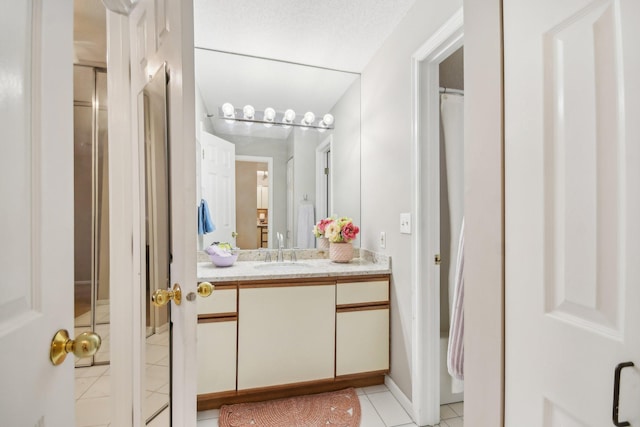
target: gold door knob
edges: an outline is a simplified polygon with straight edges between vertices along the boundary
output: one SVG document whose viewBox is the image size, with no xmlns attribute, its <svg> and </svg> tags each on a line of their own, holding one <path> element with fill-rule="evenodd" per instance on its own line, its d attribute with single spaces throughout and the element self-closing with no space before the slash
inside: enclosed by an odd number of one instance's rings
<svg viewBox="0 0 640 427">
<path fill-rule="evenodd" d="M 198 284 L 197 291 L 198 295 L 205 298 L 209 296 L 214 292 L 215 286 L 208 282 L 202 282 Z"/>
<path fill-rule="evenodd" d="M 176 305 L 180 305 L 182 296 L 181 289 L 179 284 L 174 284 L 173 289 L 166 290 L 162 289 L 159 289 L 154 292 L 151 299 L 153 304 L 157 307 L 161 307 L 167 305 L 172 299 Z"/>
<path fill-rule="evenodd" d="M 77 357 L 81 358 L 93 356 L 99 349 L 101 345 L 101 337 L 97 334 L 93 332 L 85 332 L 78 335 L 75 340 L 70 339 L 67 330 L 59 329 L 52 339 L 50 353 L 50 359 L 55 366 L 59 365 L 63 363 L 68 353 L 72 353 Z"/>
<path fill-rule="evenodd" d="M 231 236 L 234 238 L 238 237 L 239 234 L 237 232 L 233 231 L 232 230 Z"/>
</svg>

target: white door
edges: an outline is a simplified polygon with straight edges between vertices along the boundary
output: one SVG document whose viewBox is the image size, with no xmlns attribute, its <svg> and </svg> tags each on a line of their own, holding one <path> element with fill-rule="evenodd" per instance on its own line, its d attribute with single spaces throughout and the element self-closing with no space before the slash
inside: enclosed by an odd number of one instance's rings
<svg viewBox="0 0 640 427">
<path fill-rule="evenodd" d="M 619 419 L 640 427 L 640 47 L 640 2 L 633 0 L 538 0 L 518 1 L 504 0 L 505 109 L 505 275 L 506 289 L 505 426 L 611 426 L 615 367 L 620 363 L 631 361 L 636 365 L 622 370 Z"/>
<path fill-rule="evenodd" d="M 204 247 L 208 246 L 213 242 L 229 242 L 235 245 L 236 218 L 235 187 L 235 144 L 201 130 L 202 161 L 201 172 L 202 197 L 207 201 L 210 211 L 212 221 L 216 229 L 212 232 L 204 235 L 203 241 Z"/>
<path fill-rule="evenodd" d="M 0 404 L 1 424 L 8 426 L 74 426 L 74 355 L 58 366 L 54 366 L 49 359 L 51 340 L 58 329 L 66 329 L 73 335 L 73 133 L 72 35 L 73 25 L 72 0 L 54 2 L 42 1 L 2 1 L 0 20 L 0 126 L 3 136 L 0 145 L 0 204 L 0 345 L 4 349 L 0 356 Z"/>
</svg>

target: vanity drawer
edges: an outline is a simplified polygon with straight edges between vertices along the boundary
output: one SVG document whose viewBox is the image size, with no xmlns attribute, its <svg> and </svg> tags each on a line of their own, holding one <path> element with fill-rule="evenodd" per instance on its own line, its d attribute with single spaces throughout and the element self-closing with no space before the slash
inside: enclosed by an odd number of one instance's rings
<svg viewBox="0 0 640 427">
<path fill-rule="evenodd" d="M 336 305 L 345 305 L 384 302 L 389 302 L 389 280 L 386 278 L 381 278 L 364 281 L 344 282 L 338 282 L 337 286 L 336 301 Z"/>
<path fill-rule="evenodd" d="M 214 284 L 215 287 L 213 293 L 207 298 L 197 297 L 197 312 L 199 315 L 204 314 L 226 314 L 235 315 L 237 312 L 237 284 Z"/>
</svg>

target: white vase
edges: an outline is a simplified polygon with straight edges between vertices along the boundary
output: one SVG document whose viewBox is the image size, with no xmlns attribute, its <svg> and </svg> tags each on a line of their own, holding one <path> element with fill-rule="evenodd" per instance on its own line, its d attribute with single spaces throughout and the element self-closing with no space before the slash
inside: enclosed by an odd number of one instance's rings
<svg viewBox="0 0 640 427">
<path fill-rule="evenodd" d="M 320 238 L 319 237 L 317 244 L 317 248 L 320 249 L 326 250 L 330 248 L 330 246 L 328 238 L 324 237 Z"/>
</svg>

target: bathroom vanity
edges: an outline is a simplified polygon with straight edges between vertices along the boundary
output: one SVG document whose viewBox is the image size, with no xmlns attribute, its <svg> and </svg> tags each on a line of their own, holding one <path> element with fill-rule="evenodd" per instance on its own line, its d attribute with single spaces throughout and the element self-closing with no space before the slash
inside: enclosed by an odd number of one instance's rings
<svg viewBox="0 0 640 427">
<path fill-rule="evenodd" d="M 389 298 L 390 262 L 388 258 L 368 254 L 361 250 L 362 256 L 347 264 L 335 264 L 324 258 L 305 259 L 303 254 L 298 262 L 239 261 L 230 268 L 216 268 L 206 262 L 198 263 L 198 279 L 216 285 L 210 298 L 198 298 L 198 410 L 219 408 L 222 404 L 264 400 L 302 394 L 335 390 L 351 386 L 359 387 L 384 383 L 384 374 L 389 372 Z"/>
</svg>

